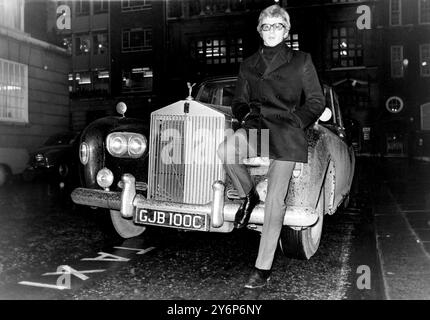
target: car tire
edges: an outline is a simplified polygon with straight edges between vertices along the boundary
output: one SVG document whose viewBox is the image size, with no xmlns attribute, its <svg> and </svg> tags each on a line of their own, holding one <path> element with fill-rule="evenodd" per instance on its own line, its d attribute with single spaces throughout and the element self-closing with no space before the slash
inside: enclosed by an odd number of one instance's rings
<svg viewBox="0 0 430 320">
<path fill-rule="evenodd" d="M 284 226 L 281 232 L 279 243 L 281 249 L 285 256 L 296 259 L 307 260 L 311 258 L 316 252 L 319 246 L 322 233 L 325 199 L 324 186 L 320 192 L 320 193 L 316 209 L 318 216 L 317 222 L 313 225 L 303 230 L 294 230 L 290 227 Z"/>
<path fill-rule="evenodd" d="M 136 237 L 143 233 L 146 229 L 145 226 L 142 226 L 134 224 L 132 219 L 129 220 L 122 217 L 119 211 L 115 210 L 110 210 L 110 215 L 112 224 L 117 234 L 122 238 L 126 239 Z"/>
</svg>

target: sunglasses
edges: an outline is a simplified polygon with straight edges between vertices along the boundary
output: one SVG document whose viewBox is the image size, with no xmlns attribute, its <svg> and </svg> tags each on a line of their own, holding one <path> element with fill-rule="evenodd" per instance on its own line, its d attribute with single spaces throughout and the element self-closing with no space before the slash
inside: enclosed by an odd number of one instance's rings
<svg viewBox="0 0 430 320">
<path fill-rule="evenodd" d="M 261 26 L 261 30 L 264 31 L 269 31 L 273 28 L 274 30 L 279 31 L 280 31 L 287 27 L 284 24 L 280 23 L 275 23 L 273 24 L 262 24 Z"/>
</svg>

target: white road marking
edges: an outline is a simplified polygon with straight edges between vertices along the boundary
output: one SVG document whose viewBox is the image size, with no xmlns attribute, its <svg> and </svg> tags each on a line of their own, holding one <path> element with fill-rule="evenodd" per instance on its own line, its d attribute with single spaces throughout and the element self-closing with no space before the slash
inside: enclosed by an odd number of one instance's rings
<svg viewBox="0 0 430 320">
<path fill-rule="evenodd" d="M 157 247 L 151 247 L 144 249 L 134 248 L 124 247 L 116 246 L 113 248 L 126 250 L 130 250 L 139 251 L 135 254 L 141 255 L 146 253 L 156 248 Z"/>
<path fill-rule="evenodd" d="M 87 270 L 77 271 L 80 273 L 84 274 L 93 273 L 104 272 L 107 270 L 105 269 L 97 269 L 95 270 Z M 50 272 L 42 274 L 42 276 L 53 275 L 57 275 L 68 274 L 70 273 L 56 272 Z"/>
<path fill-rule="evenodd" d="M 99 256 L 94 258 L 82 258 L 81 261 L 105 261 L 124 262 L 128 262 L 130 259 L 103 252 L 98 252 Z"/>
<path fill-rule="evenodd" d="M 70 289 L 66 286 L 64 286 L 52 285 L 43 283 L 33 282 L 26 281 L 22 281 L 17 284 L 32 286 L 37 287 L 39 287 L 48 288 L 61 290 Z"/>
</svg>

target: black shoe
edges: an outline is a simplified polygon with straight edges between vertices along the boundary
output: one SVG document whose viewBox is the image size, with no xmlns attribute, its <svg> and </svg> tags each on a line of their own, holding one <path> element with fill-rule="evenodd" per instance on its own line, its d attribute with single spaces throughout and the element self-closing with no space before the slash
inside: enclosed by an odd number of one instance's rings
<svg viewBox="0 0 430 320">
<path fill-rule="evenodd" d="M 254 268 L 254 270 L 251 274 L 247 282 L 244 287 L 250 289 L 254 289 L 261 288 L 267 285 L 270 279 L 271 270 L 263 270 L 256 268 Z"/>
<path fill-rule="evenodd" d="M 259 196 L 255 189 L 253 187 L 246 197 L 244 201 L 239 208 L 235 216 L 234 227 L 239 229 L 244 227 L 247 225 L 250 218 L 252 212 L 255 207 L 259 202 Z"/>
</svg>

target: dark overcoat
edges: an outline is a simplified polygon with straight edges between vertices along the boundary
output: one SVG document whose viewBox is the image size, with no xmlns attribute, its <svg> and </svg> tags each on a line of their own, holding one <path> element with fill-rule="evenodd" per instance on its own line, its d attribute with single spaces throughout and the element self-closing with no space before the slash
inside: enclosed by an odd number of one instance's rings
<svg viewBox="0 0 430 320">
<path fill-rule="evenodd" d="M 241 63 L 235 94 L 232 104 L 232 111 L 234 115 L 242 124 L 245 129 L 269 129 L 269 159 L 307 162 L 308 146 L 304 129 L 310 124 L 317 120 L 325 108 L 325 99 L 317 75 L 316 71 L 309 54 L 291 49 L 284 44 L 283 47 L 276 55 L 267 67 L 263 59 L 261 49 Z M 300 104 L 303 93 L 304 98 Z"/>
</svg>

